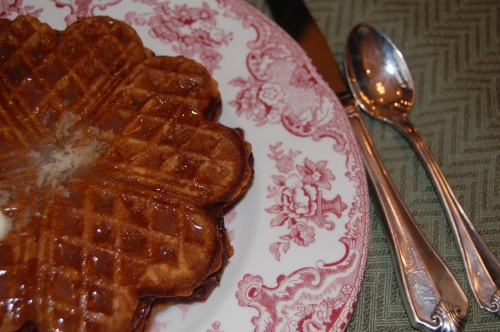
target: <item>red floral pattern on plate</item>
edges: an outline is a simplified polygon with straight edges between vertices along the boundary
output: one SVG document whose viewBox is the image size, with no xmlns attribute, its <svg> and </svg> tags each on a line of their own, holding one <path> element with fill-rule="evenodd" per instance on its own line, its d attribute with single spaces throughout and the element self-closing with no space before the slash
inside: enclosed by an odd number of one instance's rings
<svg viewBox="0 0 500 332">
<path fill-rule="evenodd" d="M 335 179 L 333 172 L 327 168 L 327 161 L 323 160 L 315 163 L 307 158 L 303 160 L 303 165 L 295 164 L 294 158 L 301 152 L 290 150 L 286 155 L 281 148 L 282 141 L 270 146 L 269 158 L 276 161 L 275 168 L 283 174 L 272 176 L 274 185 L 268 187 L 268 198 L 274 199 L 275 203 L 272 207 L 265 209 L 269 213 L 278 215 L 270 221 L 270 227 L 278 227 L 285 226 L 289 233 L 280 236 L 281 241 L 271 243 L 270 250 L 276 259 L 280 260 L 281 252 L 287 253 L 293 242 L 299 246 L 307 247 L 315 241 L 315 226 L 330 231 L 334 230 L 335 223 L 328 218 L 331 213 L 340 219 L 347 206 L 338 194 L 331 200 L 323 198 L 323 191 L 333 189 L 331 184 Z M 296 172 L 292 172 L 295 166 Z"/>
<path fill-rule="evenodd" d="M 217 22 L 216 17 L 219 11 L 213 10 L 205 1 L 201 7 L 191 6 L 186 4 L 171 6 L 169 1 L 149 0 L 133 0 L 152 7 L 151 13 L 138 13 L 134 11 L 130 11 L 126 14 L 125 21 L 132 25 L 143 26 L 148 25 L 150 35 L 164 43 L 171 44 L 173 50 L 178 53 L 190 58 L 194 57 L 195 55 L 199 56 L 201 62 L 212 72 L 216 69 L 220 68 L 219 63 L 222 59 L 222 55 L 217 49 L 223 45 L 227 45 L 233 38 L 233 33 L 224 31 L 223 29 L 217 27 Z"/>
<path fill-rule="evenodd" d="M 235 107 L 237 115 L 244 116 L 248 119 L 254 121 L 258 127 L 269 123 L 271 124 L 278 123 L 281 121 L 281 116 L 286 106 L 284 99 L 284 95 L 282 92 L 282 87 L 278 84 L 274 84 L 260 81 L 252 78 L 246 79 L 239 77 L 231 81 L 230 84 L 239 87 L 240 91 L 234 100 L 228 104 Z"/>
</svg>

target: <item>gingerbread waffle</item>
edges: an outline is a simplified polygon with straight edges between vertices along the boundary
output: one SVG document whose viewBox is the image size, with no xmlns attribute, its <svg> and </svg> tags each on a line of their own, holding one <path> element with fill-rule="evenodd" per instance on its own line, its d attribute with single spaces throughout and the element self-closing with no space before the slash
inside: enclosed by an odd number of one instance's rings
<svg viewBox="0 0 500 332">
<path fill-rule="evenodd" d="M 156 303 L 203 296 L 213 288 L 231 252 L 221 215 L 224 208 L 239 198 L 246 190 L 253 175 L 249 160 L 251 149 L 238 130 L 227 128 L 216 121 L 220 108 L 220 97 L 216 83 L 203 66 L 186 58 L 153 56 L 143 46 L 135 31 L 125 24 L 107 17 L 93 17 L 80 20 L 63 31 L 57 31 L 31 17 L 21 16 L 12 21 L 0 20 L 0 210 L 10 224 L 10 230 L 0 242 L 0 331 L 27 329 L 74 331 L 125 331 L 143 327 L 147 314 Z"/>
</svg>

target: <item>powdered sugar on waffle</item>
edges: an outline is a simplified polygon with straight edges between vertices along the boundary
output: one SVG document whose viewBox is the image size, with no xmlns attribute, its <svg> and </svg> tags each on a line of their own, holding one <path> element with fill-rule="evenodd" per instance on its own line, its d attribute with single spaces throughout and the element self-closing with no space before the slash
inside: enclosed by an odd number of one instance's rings
<svg viewBox="0 0 500 332">
<path fill-rule="evenodd" d="M 93 162 L 99 155 L 105 143 L 91 137 L 97 137 L 98 133 L 97 129 L 91 128 L 84 130 L 80 128 L 73 132 L 71 130 L 77 119 L 73 113 L 65 113 L 55 130 L 55 143 L 47 144 L 44 151 L 33 151 L 29 153 L 33 164 L 38 166 L 38 176 L 34 185 L 38 188 L 48 185 L 57 190 L 62 192 L 63 195 L 67 194 L 65 188 L 61 186 L 61 182 L 68 180 L 76 170 Z"/>
</svg>

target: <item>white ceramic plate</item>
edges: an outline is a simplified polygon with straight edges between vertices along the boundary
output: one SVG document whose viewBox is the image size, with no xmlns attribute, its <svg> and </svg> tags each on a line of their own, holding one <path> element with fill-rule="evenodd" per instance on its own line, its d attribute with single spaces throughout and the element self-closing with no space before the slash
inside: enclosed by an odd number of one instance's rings
<svg viewBox="0 0 500 332">
<path fill-rule="evenodd" d="M 1 16 L 11 18 L 19 14 L 30 14 L 60 30 L 80 17 L 92 15 L 107 15 L 126 21 L 138 31 L 145 45 L 159 55 L 183 55 L 198 60 L 208 68 L 219 83 L 223 101 L 223 112 L 220 121 L 229 126 L 242 128 L 248 141 L 253 144 L 255 179 L 247 195 L 225 218 L 235 253 L 225 271 L 221 283 L 205 302 L 188 305 L 175 305 L 157 314 L 150 327 L 152 331 L 340 331 L 345 328 L 353 312 L 360 289 L 366 262 L 369 230 L 369 205 L 366 180 L 348 121 L 336 97 L 318 75 L 298 45 L 268 19 L 247 4 L 238 0 L 169 0 L 102 0 L 88 1 L 66 0 L 38 1 L 1 1 Z"/>
</svg>

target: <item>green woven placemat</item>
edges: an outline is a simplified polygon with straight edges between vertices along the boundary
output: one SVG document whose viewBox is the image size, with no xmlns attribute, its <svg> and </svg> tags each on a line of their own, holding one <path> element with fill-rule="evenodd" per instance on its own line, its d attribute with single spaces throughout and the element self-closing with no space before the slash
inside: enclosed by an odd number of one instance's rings
<svg viewBox="0 0 500 332">
<path fill-rule="evenodd" d="M 369 23 L 389 35 L 401 49 L 412 71 L 417 89 L 416 105 L 410 117 L 422 134 L 467 213 L 484 240 L 489 244 L 496 257 L 500 256 L 500 2 L 496 0 L 434 0 L 414 1 L 392 0 L 305 0 L 340 63 L 347 34 L 352 26 L 360 22 Z M 413 152 L 401 136 L 386 124 L 365 118 L 380 154 L 392 178 L 419 225 L 453 272 L 465 290 L 472 304 L 464 331 L 500 331 L 500 318 L 483 310 L 475 303 L 466 279 L 459 252 L 441 206 L 427 175 Z M 378 215 L 372 205 L 373 216 L 366 273 L 358 304 L 347 331 L 414 331 L 409 323 L 401 301 L 388 248 Z M 247 0 L 251 4 L 268 15 L 265 0 Z"/>
</svg>

